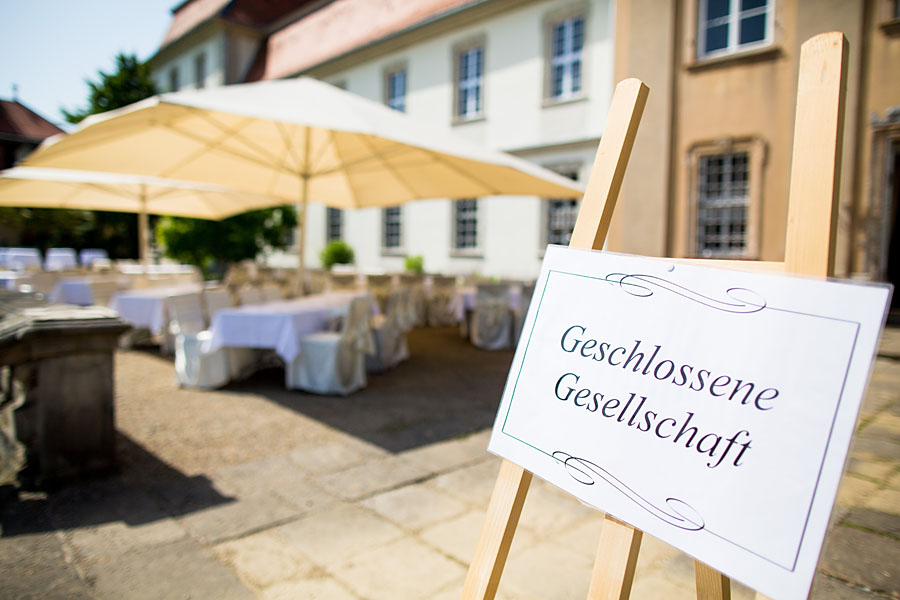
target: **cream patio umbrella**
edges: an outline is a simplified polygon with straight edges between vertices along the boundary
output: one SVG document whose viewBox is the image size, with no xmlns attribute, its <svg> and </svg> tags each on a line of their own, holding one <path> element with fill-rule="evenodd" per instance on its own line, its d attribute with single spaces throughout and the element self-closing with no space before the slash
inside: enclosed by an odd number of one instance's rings
<svg viewBox="0 0 900 600">
<path fill-rule="evenodd" d="M 26 160 L 25 165 L 126 172 L 214 183 L 263 195 L 292 199 L 299 204 L 298 235 L 300 270 L 304 269 L 305 209 L 308 201 L 344 209 L 397 205 L 413 200 L 431 198 L 464 198 L 508 194 L 554 197 L 581 197 L 583 190 L 576 183 L 521 159 L 475 145 L 381 105 L 313 79 L 301 78 L 162 94 L 123 108 L 89 117 L 73 133 L 49 139 Z"/>
<path fill-rule="evenodd" d="M 289 201 L 229 189 L 222 186 L 206 183 L 130 174 L 22 166 L 0 171 L 0 206 L 92 210 L 138 213 L 140 260 L 146 263 L 148 256 L 148 233 L 147 214 L 153 214 L 219 220 L 242 212 L 284 204 Z"/>
</svg>

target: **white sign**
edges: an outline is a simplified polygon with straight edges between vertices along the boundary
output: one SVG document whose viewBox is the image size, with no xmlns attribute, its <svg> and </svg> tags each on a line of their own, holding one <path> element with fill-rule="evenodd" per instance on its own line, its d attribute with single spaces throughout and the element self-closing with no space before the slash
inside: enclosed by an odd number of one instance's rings
<svg viewBox="0 0 900 600">
<path fill-rule="evenodd" d="M 807 598 L 890 296 L 889 286 L 861 285 L 695 267 L 652 259 L 550 246 L 547 251 L 497 415 L 489 450 L 518 464 L 594 506 L 677 547 L 731 577 L 773 598 Z"/>
</svg>

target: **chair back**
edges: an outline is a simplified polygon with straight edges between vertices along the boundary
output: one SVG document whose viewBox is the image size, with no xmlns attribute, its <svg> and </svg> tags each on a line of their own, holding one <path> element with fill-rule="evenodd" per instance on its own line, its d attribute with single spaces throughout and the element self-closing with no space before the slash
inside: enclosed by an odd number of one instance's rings
<svg viewBox="0 0 900 600">
<path fill-rule="evenodd" d="M 329 291 L 352 291 L 357 289 L 357 273 L 333 273 L 329 273 Z"/>
<path fill-rule="evenodd" d="M 307 293 L 312 294 L 319 294 L 325 292 L 329 284 L 329 280 L 328 273 L 320 269 L 306 269 L 305 274 L 305 279 L 304 288 Z"/>
<path fill-rule="evenodd" d="M 374 297 L 378 304 L 381 311 L 386 312 L 388 300 L 392 293 L 393 287 L 392 276 L 385 274 L 366 275 L 366 284 L 369 291 Z"/>
<path fill-rule="evenodd" d="M 102 279 L 98 280 L 93 280 L 89 282 L 93 304 L 99 306 L 108 306 L 112 298 L 118 291 L 118 282 L 114 279 Z"/>
<path fill-rule="evenodd" d="M 207 321 L 211 322 L 213 317 L 217 311 L 227 308 L 231 308 L 235 305 L 233 298 L 228 290 L 224 288 L 203 289 L 203 296 L 206 306 Z"/>
<path fill-rule="evenodd" d="M 251 286 L 247 286 L 240 288 L 237 292 L 241 305 L 248 305 L 261 304 L 263 301 L 263 297 L 261 292 L 258 288 Z"/>
<path fill-rule="evenodd" d="M 494 306 L 509 307 L 510 286 L 507 284 L 478 284 L 476 288 L 475 307 L 478 308 L 488 306 Z"/>
<path fill-rule="evenodd" d="M 265 283 L 261 286 L 260 290 L 263 302 L 274 302 L 282 299 L 282 292 L 281 287 L 277 282 L 271 282 Z"/>
<path fill-rule="evenodd" d="M 189 294 L 175 295 L 169 296 L 168 300 L 171 319 L 177 333 L 194 334 L 204 330 L 205 326 L 200 294 L 191 293 Z"/>
<path fill-rule="evenodd" d="M 371 310 L 371 297 L 366 295 L 353 298 L 350 303 L 347 314 L 341 329 L 341 344 L 350 345 L 359 351 L 368 354 L 374 352 L 374 342 L 368 322 L 369 314 Z"/>
</svg>

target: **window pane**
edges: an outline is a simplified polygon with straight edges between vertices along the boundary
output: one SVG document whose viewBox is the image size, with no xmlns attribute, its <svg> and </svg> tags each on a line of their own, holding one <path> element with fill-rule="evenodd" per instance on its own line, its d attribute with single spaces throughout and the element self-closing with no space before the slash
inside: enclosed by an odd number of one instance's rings
<svg viewBox="0 0 900 600">
<path fill-rule="evenodd" d="M 698 173 L 697 242 L 698 253 L 704 256 L 742 256 L 746 249 L 747 213 L 749 200 L 748 181 L 748 152 L 730 154 L 708 155 L 700 157 Z"/>
<path fill-rule="evenodd" d="M 741 7 L 740 7 L 742 11 L 756 8 L 765 7 L 767 4 L 767 0 L 741 0 Z"/>
<path fill-rule="evenodd" d="M 730 0 L 707 0 L 706 7 L 706 19 L 709 20 L 727 16 L 729 15 L 729 10 Z"/>
<path fill-rule="evenodd" d="M 466 249 L 477 248 L 477 199 L 468 199 L 466 200 L 459 200 L 454 203 L 455 213 L 455 220 L 454 225 L 455 229 L 454 242 L 456 249 Z"/>
<path fill-rule="evenodd" d="M 571 85 L 572 89 L 572 92 L 580 91 L 581 87 L 581 61 L 576 61 L 571 65 L 572 71 L 571 75 L 572 81 Z"/>
<path fill-rule="evenodd" d="M 765 39 L 766 14 L 759 15 L 741 19 L 740 24 L 740 37 L 739 44 L 745 44 L 760 41 Z"/>
<path fill-rule="evenodd" d="M 707 28 L 706 33 L 706 38 L 705 51 L 710 52 L 722 49 L 727 47 L 728 33 L 728 23 Z"/>
<path fill-rule="evenodd" d="M 553 26 L 553 40 L 552 47 L 553 56 L 561 56 L 564 52 L 564 23 L 559 23 Z"/>
<path fill-rule="evenodd" d="M 572 49 L 575 53 L 581 50 L 583 45 L 583 18 L 578 18 L 574 19 L 573 24 L 573 38 Z"/>
</svg>

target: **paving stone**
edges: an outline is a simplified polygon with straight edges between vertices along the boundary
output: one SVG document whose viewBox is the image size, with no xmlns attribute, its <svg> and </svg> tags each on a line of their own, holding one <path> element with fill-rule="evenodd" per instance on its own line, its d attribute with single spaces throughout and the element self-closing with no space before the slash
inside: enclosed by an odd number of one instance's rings
<svg viewBox="0 0 900 600">
<path fill-rule="evenodd" d="M 216 485 L 231 494 L 238 496 L 246 496 L 261 492 L 276 496 L 297 509 L 302 514 L 334 503 L 337 498 L 316 486 L 297 466 L 295 462 L 285 455 L 222 469 L 217 472 Z"/>
<path fill-rule="evenodd" d="M 177 519 L 194 538 L 206 543 L 214 543 L 245 535 L 295 519 L 299 516 L 300 512 L 274 496 L 260 493 L 239 498 L 231 502 L 193 512 Z"/>
<path fill-rule="evenodd" d="M 415 530 L 455 517 L 466 511 L 466 505 L 444 492 L 436 490 L 423 484 L 417 484 L 378 494 L 361 502 L 365 506 L 406 529 Z"/>
<path fill-rule="evenodd" d="M 598 510 L 586 506 L 573 497 L 545 482 L 535 478 L 526 497 L 519 523 L 520 527 L 526 528 L 533 532 L 540 538 L 565 530 L 577 523 L 597 516 Z"/>
<path fill-rule="evenodd" d="M 331 573 L 361 596 L 375 600 L 414 599 L 430 599 L 436 591 L 465 575 L 465 569 L 457 563 L 417 541 L 409 538 L 403 538 L 392 543 L 368 550 L 355 556 L 335 567 L 328 567 Z"/>
<path fill-rule="evenodd" d="M 429 528 L 420 533 L 420 538 L 441 551 L 445 554 L 454 558 L 463 564 L 468 564 L 471 560 L 484 521 L 485 515 L 483 511 L 470 511 L 460 516 Z M 516 537 L 521 533 L 517 529 Z"/>
<path fill-rule="evenodd" d="M 357 506 L 346 504 L 342 504 L 331 508 L 309 514 L 296 521 L 276 528 L 275 531 L 298 548 L 309 558 L 320 565 L 327 566 L 345 560 L 362 551 L 391 542 L 404 536 L 404 532 L 399 528 L 385 519 Z"/>
<path fill-rule="evenodd" d="M 336 472 L 355 466 L 379 456 L 385 456 L 386 452 L 376 447 L 359 441 L 347 436 L 327 443 L 299 447 L 293 450 L 289 455 L 290 460 L 299 466 L 302 471 L 309 474 L 318 474 Z"/>
<path fill-rule="evenodd" d="M 877 591 L 900 595 L 900 543 L 893 539 L 849 527 L 844 526 L 834 529 L 828 539 L 819 568 L 823 573 L 854 584 L 864 586 Z"/>
<path fill-rule="evenodd" d="M 495 458 L 471 466 L 458 469 L 432 479 L 430 483 L 474 507 L 486 508 L 490 499 L 500 467 L 500 459 Z"/>
<path fill-rule="evenodd" d="M 131 526 L 121 522 L 108 523 L 92 527 L 74 529 L 66 533 L 66 537 L 80 557 L 99 557 L 106 556 L 113 557 L 122 553 L 171 543 L 187 536 L 186 531 L 171 518 L 165 518 L 156 522 Z"/>
<path fill-rule="evenodd" d="M 875 493 L 866 504 L 866 508 L 886 513 L 892 515 L 900 515 L 900 490 L 890 489 L 883 489 Z"/>
<path fill-rule="evenodd" d="M 878 439 L 859 436 L 856 440 L 853 447 L 853 457 L 898 461 L 900 459 L 900 443 L 881 438 Z"/>
<path fill-rule="evenodd" d="M 857 458 L 851 458 L 848 463 L 847 469 L 847 473 L 874 480 L 881 481 L 887 479 L 900 465 L 900 461 L 892 461 L 876 460 Z"/>
<path fill-rule="evenodd" d="M 561 545 L 571 550 L 593 558 L 597 550 L 604 518 L 604 513 L 593 510 L 593 514 L 578 522 L 561 532 L 551 532 L 545 537 L 548 541 Z"/>
<path fill-rule="evenodd" d="M 517 553 L 516 548 L 511 549 L 500 585 L 501 591 L 515 598 L 548 600 L 557 599 L 586 598 L 588 590 L 593 562 L 594 558 L 573 552 L 554 544 L 540 543 Z"/>
<path fill-rule="evenodd" d="M 233 569 L 241 581 L 251 587 L 259 589 L 266 588 L 275 584 L 303 578 L 315 573 L 317 567 L 294 546 L 277 533 L 267 531 L 214 546 L 213 551 L 218 558 Z"/>
<path fill-rule="evenodd" d="M 838 490 L 836 501 L 839 505 L 851 508 L 864 505 L 867 497 L 871 495 L 878 489 L 879 485 L 871 481 L 852 476 L 844 476 L 841 480 Z"/>
<path fill-rule="evenodd" d="M 874 600 L 878 597 L 871 590 L 867 591 L 860 588 L 821 574 L 817 574 L 812 585 L 810 597 L 811 600 Z"/>
<path fill-rule="evenodd" d="M 59 539 L 53 531 L 42 533 L 33 533 L 0 538 L 0 598 L 22 600 L 86 600 L 95 598 L 88 584 L 80 578 L 75 568 L 67 560 Z"/>
<path fill-rule="evenodd" d="M 377 458 L 339 472 L 313 476 L 313 482 L 326 491 L 347 500 L 358 500 L 382 491 L 387 490 L 422 479 L 430 474 L 428 469 L 401 456 L 390 455 Z"/>
<path fill-rule="evenodd" d="M 457 468 L 485 460 L 493 456 L 486 451 L 490 435 L 490 429 L 461 438 L 428 445 L 402 453 L 406 458 L 427 468 L 432 473 L 441 473 L 451 469 Z"/>
<path fill-rule="evenodd" d="M 844 516 L 841 522 L 842 524 L 862 527 L 866 529 L 891 535 L 897 538 L 900 545 L 900 515 L 864 508 L 857 508 L 852 510 Z"/>
<path fill-rule="evenodd" d="M 86 566 L 87 575 L 94 583 L 94 590 L 97 598 L 141 600 L 176 598 L 215 598 L 219 600 L 250 599 L 254 596 L 242 585 L 231 571 L 219 562 L 197 542 L 187 539 L 162 547 L 123 554 L 115 558 L 93 562 Z"/>
<path fill-rule="evenodd" d="M 262 600 L 355 600 L 359 598 L 330 577 L 321 577 L 313 579 L 307 579 L 302 581 L 281 583 L 266 589 L 257 596 Z"/>
</svg>

